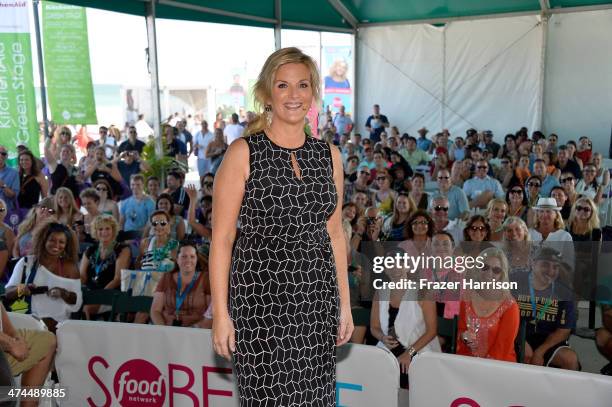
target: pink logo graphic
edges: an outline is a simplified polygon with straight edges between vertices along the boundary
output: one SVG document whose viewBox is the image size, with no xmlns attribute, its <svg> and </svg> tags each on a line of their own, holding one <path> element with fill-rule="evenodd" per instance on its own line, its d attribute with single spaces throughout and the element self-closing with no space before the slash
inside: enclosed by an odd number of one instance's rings
<svg viewBox="0 0 612 407">
<path fill-rule="evenodd" d="M 164 404 L 166 393 L 166 388 L 165 381 L 161 373 L 157 367 L 148 361 L 141 359 L 134 359 L 124 363 L 117 371 L 114 377 L 113 386 L 115 395 L 120 406 L 125 407 L 160 407 Z"/>
</svg>

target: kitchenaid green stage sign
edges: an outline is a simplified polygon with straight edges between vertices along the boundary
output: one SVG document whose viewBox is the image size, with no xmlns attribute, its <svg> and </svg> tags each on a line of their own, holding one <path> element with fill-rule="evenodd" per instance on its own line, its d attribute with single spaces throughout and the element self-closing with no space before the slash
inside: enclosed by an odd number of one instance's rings
<svg viewBox="0 0 612 407">
<path fill-rule="evenodd" d="M 6 147 L 9 152 L 9 160 L 14 161 L 17 143 L 25 143 L 36 156 L 39 150 L 39 142 L 32 68 L 32 56 L 29 29 L 28 14 L 29 1 L 0 0 L 0 144 Z"/>
<path fill-rule="evenodd" d="M 97 123 L 89 54 L 86 12 L 85 8 L 46 1 L 42 2 L 44 57 L 48 96 L 52 119 L 55 123 L 72 124 L 93 124 Z"/>
</svg>

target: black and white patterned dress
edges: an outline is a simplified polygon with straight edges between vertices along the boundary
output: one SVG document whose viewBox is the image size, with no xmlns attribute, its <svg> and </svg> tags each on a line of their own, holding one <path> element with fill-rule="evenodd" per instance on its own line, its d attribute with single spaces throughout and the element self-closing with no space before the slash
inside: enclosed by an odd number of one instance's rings
<svg viewBox="0 0 612 407">
<path fill-rule="evenodd" d="M 229 309 L 236 331 L 236 347 L 234 361 L 241 406 L 335 406 L 336 340 L 338 317 L 338 295 L 335 263 L 326 224 L 337 204 L 330 147 L 327 143 L 307 136 L 302 147 L 290 149 L 277 146 L 263 133 L 246 137 L 250 152 L 250 171 L 240 212 L 241 232 L 233 253 L 230 286 Z M 301 180 L 295 173 L 292 164 L 291 154 L 294 154 L 301 171 Z"/>
</svg>

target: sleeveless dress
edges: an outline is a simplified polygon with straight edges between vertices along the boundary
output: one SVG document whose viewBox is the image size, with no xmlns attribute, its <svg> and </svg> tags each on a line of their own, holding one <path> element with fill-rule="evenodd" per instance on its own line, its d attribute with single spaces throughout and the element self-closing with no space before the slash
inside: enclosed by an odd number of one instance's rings
<svg viewBox="0 0 612 407">
<path fill-rule="evenodd" d="M 326 224 L 337 204 L 330 147 L 327 143 L 307 136 L 302 147 L 290 149 L 277 146 L 263 132 L 245 138 L 250 150 L 250 174 L 245 186 L 244 196 L 240 211 L 241 232 L 233 252 L 230 282 L 229 311 L 235 327 L 236 350 L 233 356 L 241 406 L 335 406 L 336 340 L 339 308 L 335 263 Z M 301 179 L 294 173 L 291 158 L 293 152 L 301 171 Z"/>
</svg>

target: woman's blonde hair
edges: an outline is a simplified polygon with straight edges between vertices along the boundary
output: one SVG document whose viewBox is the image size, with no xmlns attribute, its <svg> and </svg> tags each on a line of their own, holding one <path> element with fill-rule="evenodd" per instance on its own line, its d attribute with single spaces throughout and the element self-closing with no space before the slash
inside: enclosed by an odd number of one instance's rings
<svg viewBox="0 0 612 407">
<path fill-rule="evenodd" d="M 514 216 L 507 217 L 502 226 L 503 231 L 504 230 L 509 226 L 513 224 L 518 224 L 522 230 L 525 236 L 524 241 L 531 241 L 531 236 L 530 236 L 528 227 L 524 220 L 519 217 L 515 216 Z M 505 241 L 505 235 L 504 233 L 503 239 L 501 239 Z"/>
<path fill-rule="evenodd" d="M 246 135 L 255 134 L 264 130 L 267 126 L 266 116 L 262 109 L 270 102 L 277 70 L 283 65 L 291 63 L 297 63 L 305 65 L 310 72 L 310 84 L 313 95 L 314 103 L 319 103 L 321 92 L 320 75 L 316 64 L 312 58 L 297 48 L 293 47 L 279 49 L 271 54 L 267 59 L 263 67 L 253 88 L 254 99 L 257 113 L 255 118 L 250 122 L 244 133 Z"/>
<path fill-rule="evenodd" d="M 587 203 L 591 210 L 591 215 L 588 221 L 588 227 L 590 232 L 594 229 L 600 228 L 600 224 L 598 212 L 598 209 L 594 202 L 591 198 L 585 197 L 579 197 L 575 202 L 571 209 L 570 215 L 568 220 L 568 224 L 572 227 L 577 214 L 576 206 L 581 202 Z"/>
<path fill-rule="evenodd" d="M 57 213 L 57 211 L 54 198 L 48 197 L 43 199 L 35 206 L 30 209 L 27 214 L 24 220 L 19 224 L 18 230 L 17 241 L 24 235 L 34 229 L 34 228 L 39 220 L 37 218 L 37 208 L 42 207 L 52 209 Z"/>
<path fill-rule="evenodd" d="M 59 204 L 59 199 L 60 195 L 64 194 L 68 196 L 70 204 L 70 207 L 68 211 L 68 215 L 69 217 L 68 222 L 69 222 L 68 226 L 71 226 L 75 216 L 80 212 L 78 208 L 73 194 L 71 190 L 65 187 L 61 187 L 57 189 L 54 197 L 55 201 L 55 207 L 57 214 L 57 218 L 60 219 L 63 214 L 63 208 Z"/>
<path fill-rule="evenodd" d="M 496 204 L 504 205 L 506 207 L 506 211 L 508 210 L 508 206 L 507 202 L 503 199 L 499 198 L 496 198 L 489 201 L 485 210 L 485 217 L 488 221 L 491 215 L 491 212 L 493 208 Z"/>
<path fill-rule="evenodd" d="M 115 240 L 118 234 L 119 230 L 119 224 L 112 215 L 102 214 L 97 216 L 92 220 L 90 230 L 91 235 L 95 240 L 99 240 L 98 235 L 98 229 L 103 226 L 110 226 L 112 230 L 112 236 L 113 234 L 112 240 Z"/>
</svg>

